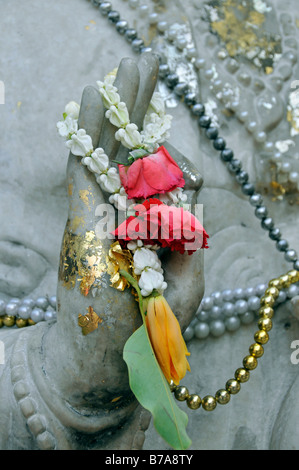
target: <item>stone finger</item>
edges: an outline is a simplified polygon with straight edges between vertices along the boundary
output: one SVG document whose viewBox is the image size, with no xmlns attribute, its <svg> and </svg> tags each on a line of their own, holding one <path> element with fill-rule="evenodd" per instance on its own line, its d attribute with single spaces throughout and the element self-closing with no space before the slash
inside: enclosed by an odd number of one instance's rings
<svg viewBox="0 0 299 470">
<path fill-rule="evenodd" d="M 182 154 L 169 143 L 168 142 L 163 145 L 169 152 L 172 157 L 177 163 L 181 169 L 183 173 L 185 181 L 185 185 L 184 190 L 190 190 L 198 191 L 201 189 L 203 182 L 202 176 L 196 167 L 191 163 L 189 159 Z"/>
<path fill-rule="evenodd" d="M 87 86 L 83 91 L 78 122 L 78 127 L 84 129 L 89 136 L 91 137 L 93 144 L 94 149 L 98 147 L 98 143 L 99 141 L 104 118 L 104 108 L 101 97 L 99 93 L 95 88 L 91 86 Z"/>
<path fill-rule="evenodd" d="M 140 74 L 140 84 L 136 101 L 131 120 L 133 122 L 138 126 L 139 130 L 141 130 L 144 118 L 156 86 L 157 82 L 159 66 L 159 62 L 157 56 L 150 53 L 143 53 L 138 63 Z"/>
<path fill-rule="evenodd" d="M 142 129 L 143 121 L 151 100 L 153 94 L 156 86 L 158 76 L 159 64 L 158 58 L 154 55 L 150 53 L 143 53 L 138 63 L 138 66 L 140 74 L 140 83 L 136 100 L 134 108 L 132 113 L 130 117 L 130 121 L 135 124 L 136 124 L 140 132 Z M 127 151 L 128 150 L 121 146 L 118 157 L 120 161 L 124 161 Z"/>
<path fill-rule="evenodd" d="M 119 96 L 121 101 L 125 102 L 130 116 L 134 107 L 138 91 L 140 77 L 137 65 L 131 58 L 126 58 L 121 61 L 114 84 L 117 87 Z M 120 146 L 120 142 L 115 139 L 115 134 L 118 128 L 112 125 L 108 119 L 104 119 L 103 129 L 100 141 L 100 145 L 111 160 L 115 158 Z"/>
</svg>

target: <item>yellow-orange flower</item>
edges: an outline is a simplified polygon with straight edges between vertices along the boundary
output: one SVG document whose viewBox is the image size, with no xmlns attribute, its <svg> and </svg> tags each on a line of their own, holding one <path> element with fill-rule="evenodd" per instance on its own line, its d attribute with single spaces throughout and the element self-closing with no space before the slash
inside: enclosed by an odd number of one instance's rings
<svg viewBox="0 0 299 470">
<path fill-rule="evenodd" d="M 186 357 L 190 355 L 185 344 L 178 321 L 172 311 L 165 298 L 161 295 L 149 299 L 147 306 L 146 324 L 152 346 L 158 362 L 165 377 L 168 382 L 172 381 L 177 385 L 185 375 L 187 370 L 190 371 L 190 367 Z"/>
</svg>

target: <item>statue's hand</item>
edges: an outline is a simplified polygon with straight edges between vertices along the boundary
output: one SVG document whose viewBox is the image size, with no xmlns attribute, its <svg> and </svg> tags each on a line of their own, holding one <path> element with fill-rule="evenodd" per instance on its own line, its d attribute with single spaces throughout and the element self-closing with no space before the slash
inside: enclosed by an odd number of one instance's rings
<svg viewBox="0 0 299 470">
<path fill-rule="evenodd" d="M 81 162 L 81 158 L 70 154 L 67 171 L 69 202 L 69 214 L 62 245 L 57 296 L 58 300 L 58 316 L 56 330 L 53 340 L 54 355 L 52 369 L 58 371 L 60 394 L 74 406 L 79 408 L 94 407 L 109 409 L 123 406 L 127 400 L 132 398 L 128 381 L 127 368 L 122 356 L 125 342 L 140 325 L 141 321 L 137 303 L 129 287 L 121 293 L 110 285 L 110 277 L 107 272 L 109 265 L 108 254 L 113 239 L 99 239 L 96 234 L 96 227 L 98 220 L 96 209 L 101 204 L 107 203 L 107 195 L 102 192 L 93 175 Z M 203 277 L 202 256 L 201 251 L 191 256 L 177 253 L 166 254 L 163 260 L 164 277 L 168 285 L 165 296 L 178 317 L 183 329 L 187 326 L 195 313 L 203 294 Z M 124 59 L 119 66 L 115 84 L 122 101 L 126 103 L 131 121 L 141 126 L 155 87 L 158 74 L 158 61 L 152 54 L 144 54 L 137 65 L 132 59 Z M 94 148 L 102 147 L 111 160 L 122 160 L 128 151 L 114 137 L 116 130 L 104 116 L 105 111 L 99 91 L 92 87 L 87 87 L 83 92 L 78 125 L 91 136 Z M 194 201 L 202 183 L 201 177 L 188 161 L 174 149 L 167 145 L 172 156 L 181 167 L 184 173 L 189 202 Z M 79 314 L 84 316 L 93 311 L 99 318 L 96 330 L 84 336 L 78 323 Z"/>
</svg>

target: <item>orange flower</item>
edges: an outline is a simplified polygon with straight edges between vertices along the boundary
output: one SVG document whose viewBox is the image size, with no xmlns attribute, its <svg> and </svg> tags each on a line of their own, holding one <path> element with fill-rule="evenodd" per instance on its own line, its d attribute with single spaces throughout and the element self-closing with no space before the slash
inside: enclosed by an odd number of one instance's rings
<svg viewBox="0 0 299 470">
<path fill-rule="evenodd" d="M 159 364 L 165 377 L 168 382 L 172 381 L 177 385 L 185 375 L 187 370 L 190 371 L 190 367 L 186 357 L 190 355 L 188 351 L 184 340 L 182 336 L 180 326 L 176 318 L 164 297 L 161 295 L 156 297 L 151 297 L 148 302 L 147 307 L 146 324 L 152 346 Z"/>
</svg>

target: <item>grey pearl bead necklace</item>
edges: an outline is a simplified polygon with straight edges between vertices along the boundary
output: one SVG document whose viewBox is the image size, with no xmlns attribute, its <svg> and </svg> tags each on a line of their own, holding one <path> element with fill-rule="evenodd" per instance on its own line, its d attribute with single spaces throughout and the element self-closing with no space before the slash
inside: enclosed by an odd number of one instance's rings
<svg viewBox="0 0 299 470">
<path fill-rule="evenodd" d="M 10 326 L 18 326 L 17 319 L 24 321 L 19 323 L 22 326 L 30 325 L 44 321 L 55 321 L 57 317 L 56 306 L 56 296 L 49 297 L 39 297 L 35 299 L 29 298 L 20 299 L 16 298 L 12 298 L 7 302 L 0 299 L 0 326 L 5 326 L 5 319 L 14 317 L 16 321 Z"/>
<path fill-rule="evenodd" d="M 237 330 L 243 325 L 249 324 L 253 322 L 257 314 L 260 307 L 260 300 L 264 293 L 267 285 L 262 283 L 254 287 L 230 289 L 226 289 L 222 291 L 217 291 L 203 298 L 200 306 L 196 313 L 195 317 L 185 331 L 184 336 L 185 341 L 189 341 L 194 338 L 203 339 L 209 336 L 219 337 L 226 332 L 232 332 Z M 0 298 L 0 320 L 6 317 L 15 317 L 16 319 L 31 320 L 30 325 L 44 321 L 56 321 L 57 317 L 56 306 L 56 295 L 48 297 L 43 296 L 33 299 L 28 297 L 23 299 L 13 298 L 6 302 Z M 275 306 L 299 296 L 299 283 L 290 286 L 289 288 L 281 290 L 275 304 Z"/>
<path fill-rule="evenodd" d="M 195 339 L 204 339 L 209 336 L 216 337 L 222 336 L 225 332 L 233 332 L 239 329 L 243 325 L 251 324 L 255 319 L 260 308 L 260 300 L 264 293 L 267 286 L 261 283 L 256 286 L 243 289 L 239 288 L 232 290 L 227 288 L 221 292 L 215 292 L 210 295 L 203 298 L 195 317 L 185 331 L 183 336 L 186 342 Z M 299 295 L 299 284 L 292 284 L 289 288 L 281 290 L 276 301 L 276 306 L 294 298 Z"/>
</svg>

